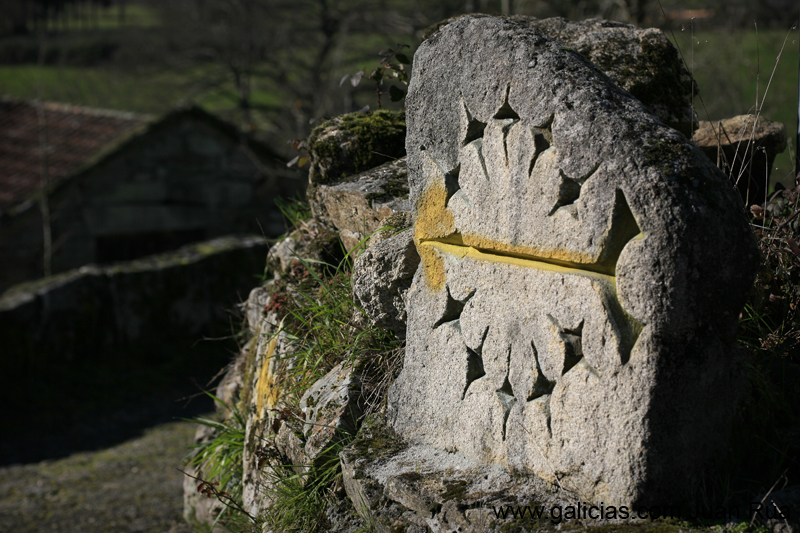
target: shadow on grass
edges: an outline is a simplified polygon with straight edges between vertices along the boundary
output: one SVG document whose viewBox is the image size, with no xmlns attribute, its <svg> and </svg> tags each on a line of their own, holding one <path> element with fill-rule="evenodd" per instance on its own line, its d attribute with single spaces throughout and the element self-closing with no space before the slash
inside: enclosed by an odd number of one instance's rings
<svg viewBox="0 0 800 533">
<path fill-rule="evenodd" d="M 202 391 L 211 387 L 210 383 L 229 360 L 236 346 L 232 340 L 199 342 L 194 346 L 183 345 L 142 348 L 131 346 L 104 354 L 95 354 L 86 361 L 54 364 L 26 375 L 5 375 L 0 393 L 0 428 L 0 466 L 59 458 L 81 451 L 90 451 L 105 448 L 140 435 L 144 429 L 180 418 L 190 418 L 213 410 L 213 403 Z"/>
</svg>

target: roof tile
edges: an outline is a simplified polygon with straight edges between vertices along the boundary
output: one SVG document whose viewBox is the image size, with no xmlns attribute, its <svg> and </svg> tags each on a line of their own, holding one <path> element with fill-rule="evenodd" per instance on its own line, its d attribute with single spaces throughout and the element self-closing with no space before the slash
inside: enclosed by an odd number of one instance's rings
<svg viewBox="0 0 800 533">
<path fill-rule="evenodd" d="M 46 134 L 48 177 L 52 184 L 69 175 L 113 140 L 146 121 L 149 117 L 144 115 L 45 102 L 42 106 Z M 41 130 L 36 102 L 7 99 L 0 99 L 0 211 L 5 210 L 31 196 L 42 185 Z"/>
</svg>

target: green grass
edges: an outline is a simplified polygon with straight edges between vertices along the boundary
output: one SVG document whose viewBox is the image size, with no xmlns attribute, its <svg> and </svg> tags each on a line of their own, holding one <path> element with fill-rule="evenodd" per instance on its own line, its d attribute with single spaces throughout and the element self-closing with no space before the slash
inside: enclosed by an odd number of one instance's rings
<svg viewBox="0 0 800 533">
<path fill-rule="evenodd" d="M 230 409 L 218 398 L 212 394 L 206 393 L 218 404 L 224 407 L 230 413 L 222 421 L 207 417 L 199 417 L 194 420 L 200 424 L 210 428 L 214 431 L 214 439 L 194 446 L 192 454 L 186 458 L 186 464 L 197 468 L 200 475 L 203 479 L 220 482 L 219 490 L 229 492 L 232 498 L 237 500 L 241 498 L 242 488 L 242 460 L 245 437 L 245 431 L 246 413 L 242 413 L 235 407 Z"/>
<path fill-rule="evenodd" d="M 0 66 L 0 94 L 23 99 L 31 99 L 37 96 L 40 82 L 42 96 L 45 100 L 87 106 L 148 113 L 161 113 L 172 109 L 185 92 L 182 87 L 185 80 L 178 76 L 170 73 L 159 73 L 146 76 L 120 70 L 94 67 L 90 68 L 50 66 L 40 67 L 29 65 Z"/>
<path fill-rule="evenodd" d="M 42 96 L 45 100 L 86 106 L 156 114 L 168 112 L 180 103 L 190 100 L 212 111 L 226 110 L 235 106 L 235 95 L 232 84 L 228 82 L 217 88 L 193 90 L 207 74 L 201 67 L 185 73 L 163 71 L 147 73 L 128 72 L 114 68 L 46 66 L 40 68 L 34 65 L 0 65 L 0 94 L 23 99 L 32 99 L 38 95 L 40 82 Z M 269 88 L 267 80 L 256 79 L 252 99 L 254 104 L 276 107 L 282 103 L 280 95 Z"/>
<path fill-rule="evenodd" d="M 347 254 L 337 266 L 301 257 L 269 287 L 273 298 L 267 308 L 276 313 L 282 324 L 280 330 L 284 336 L 285 350 L 279 357 L 276 371 L 279 376 L 280 398 L 276 408 L 288 418 L 277 418 L 283 425 L 291 419 L 301 419 L 300 400 L 305 392 L 339 363 L 354 369 L 361 377 L 367 411 L 376 408 L 400 363 L 399 342 L 391 332 L 372 326 L 368 319 L 354 321 L 354 316 L 366 314 L 353 301 L 350 272 L 353 260 Z M 337 434 L 316 457 L 309 457 L 307 465 L 288 465 L 281 462 L 281 453 L 274 444 L 275 434 L 270 433 L 255 453 L 260 467 L 268 476 L 265 499 L 273 503 L 262 515 L 251 520 L 243 513 L 228 513 L 220 523 L 233 531 L 249 531 L 266 523 L 274 532 L 295 531 L 323 531 L 325 524 L 323 512 L 335 486 L 341 488 L 341 470 L 338 454 L 355 435 L 338 429 Z M 192 464 L 202 468 L 207 482 L 220 481 L 220 491 L 225 490 L 237 502 L 241 502 L 241 465 L 231 468 L 231 463 L 240 463 L 244 445 L 244 420 L 234 408 L 225 423 L 203 418 L 196 421 L 216 430 L 210 442 L 198 446 Z M 296 226 L 301 226 L 310 213 L 308 204 L 296 199 L 278 203 L 287 221 Z M 245 405 L 250 401 L 239 397 L 240 404 Z M 318 234 L 317 243 L 325 238 Z"/>
<path fill-rule="evenodd" d="M 320 531 L 323 523 L 322 516 L 333 485 L 341 478 L 341 468 L 338 454 L 344 447 L 344 442 L 338 442 L 323 452 L 324 461 L 311 467 L 310 471 L 304 474 L 297 474 L 290 466 L 282 465 L 271 466 L 272 471 L 271 480 L 273 487 L 273 503 L 265 512 L 261 519 L 275 532 L 290 532 L 301 531 L 305 532 Z"/>
<path fill-rule="evenodd" d="M 70 31 L 82 30 L 109 29 L 125 27 L 137 27 L 144 28 L 161 26 L 161 21 L 158 11 L 147 5 L 126 1 L 124 9 L 124 19 L 120 18 L 122 7 L 120 3 L 114 3 L 107 8 L 97 9 L 96 14 L 90 12 L 83 6 L 80 18 L 73 15 L 65 22 L 64 18 L 49 21 L 48 30 L 53 31 L 60 31 L 66 29 Z"/>
<path fill-rule="evenodd" d="M 293 268 L 293 288 L 284 310 L 285 314 L 284 331 L 289 334 L 290 353 L 286 356 L 292 359 L 293 364 L 282 391 L 283 401 L 292 409 L 296 408 L 303 393 L 337 364 L 344 361 L 346 365 L 353 365 L 360 361 L 371 360 L 395 348 L 397 341 L 389 331 L 371 326 L 367 319 L 364 326 L 354 327 L 353 318 L 355 313 L 365 314 L 353 301 L 350 274 L 350 258 L 346 258 L 338 267 L 321 263 L 303 260 Z"/>
<path fill-rule="evenodd" d="M 384 393 L 389 379 L 398 364 L 398 342 L 390 332 L 371 325 L 367 318 L 361 326 L 353 324 L 354 313 L 365 313 L 353 303 L 349 269 L 351 262 L 347 256 L 338 267 L 305 261 L 293 269 L 292 290 L 286 292 L 284 327 L 290 346 L 286 359 L 291 361 L 282 383 L 281 407 L 298 414 L 300 397 L 319 379 L 340 362 L 359 369 L 365 382 L 367 403 L 375 407 Z M 274 532 L 303 531 L 317 531 L 324 527 L 323 512 L 334 485 L 341 482 L 341 469 L 338 454 L 355 435 L 342 433 L 308 465 L 308 470 L 299 474 L 291 466 L 268 463 L 271 480 L 270 494 L 267 499 L 274 502 L 261 518 Z M 334 270 L 328 277 L 322 277 L 325 269 Z"/>
<path fill-rule="evenodd" d="M 276 109 L 286 103 L 278 83 L 263 76 L 254 76 L 251 81 L 251 105 L 255 108 L 265 108 Z M 217 87 L 210 88 L 198 94 L 195 100 L 210 111 L 220 111 L 233 108 L 238 104 L 238 95 L 231 80 L 228 80 Z M 197 84 L 201 80 L 216 77 L 209 72 L 214 67 L 198 67 L 185 74 L 187 84 Z"/>
<path fill-rule="evenodd" d="M 790 32 L 778 30 L 733 30 L 695 31 L 693 40 L 691 27 L 687 23 L 682 32 L 680 27 L 666 34 L 681 50 L 689 70 L 693 72 L 700 94 L 694 104 L 700 120 L 716 120 L 747 113 L 753 113 L 761 106 L 761 116 L 785 124 L 792 146 L 776 159 L 772 178 L 790 187 L 793 182 L 794 134 L 797 122 L 798 74 L 798 39 L 797 30 Z M 781 53 L 785 38 L 786 46 Z"/>
</svg>

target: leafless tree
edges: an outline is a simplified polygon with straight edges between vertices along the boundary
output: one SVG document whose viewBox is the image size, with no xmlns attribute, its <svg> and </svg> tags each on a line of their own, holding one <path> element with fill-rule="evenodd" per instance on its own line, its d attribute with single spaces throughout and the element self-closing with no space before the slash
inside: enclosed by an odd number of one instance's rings
<svg viewBox="0 0 800 533">
<path fill-rule="evenodd" d="M 403 13 L 383 0 L 175 0 L 161 5 L 168 37 L 168 59 L 173 67 L 197 73 L 189 98 L 210 90 L 223 91 L 232 85 L 235 89 L 229 96 L 237 111 L 238 119 L 245 130 L 254 128 L 254 113 L 265 113 L 275 120 L 282 120 L 283 135 L 305 136 L 311 119 L 345 112 L 345 100 L 337 85 L 344 72 L 345 64 L 351 65 L 365 48 L 364 42 L 376 42 L 374 53 L 377 66 L 379 48 L 397 43 L 387 39 L 388 35 L 407 34 L 410 39 L 419 23 L 407 7 Z M 269 80 L 284 96 L 280 105 L 266 105 L 253 99 L 254 84 Z"/>
</svg>

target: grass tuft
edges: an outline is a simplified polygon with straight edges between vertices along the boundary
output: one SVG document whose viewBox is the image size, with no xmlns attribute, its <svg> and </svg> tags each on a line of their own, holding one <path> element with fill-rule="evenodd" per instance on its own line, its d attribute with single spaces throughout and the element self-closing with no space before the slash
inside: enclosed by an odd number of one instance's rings
<svg viewBox="0 0 800 533">
<path fill-rule="evenodd" d="M 195 467 L 199 478 L 206 480 L 213 480 L 219 484 L 217 490 L 228 495 L 230 499 L 236 502 L 241 502 L 242 496 L 243 456 L 245 439 L 246 415 L 236 407 L 230 408 L 213 394 L 206 392 L 217 404 L 223 406 L 226 414 L 221 421 L 205 417 L 200 417 L 190 420 L 213 430 L 212 436 L 208 441 L 192 446 L 192 451 L 184 460 L 185 465 Z M 226 505 L 219 517 L 220 520 L 232 508 Z"/>
</svg>

